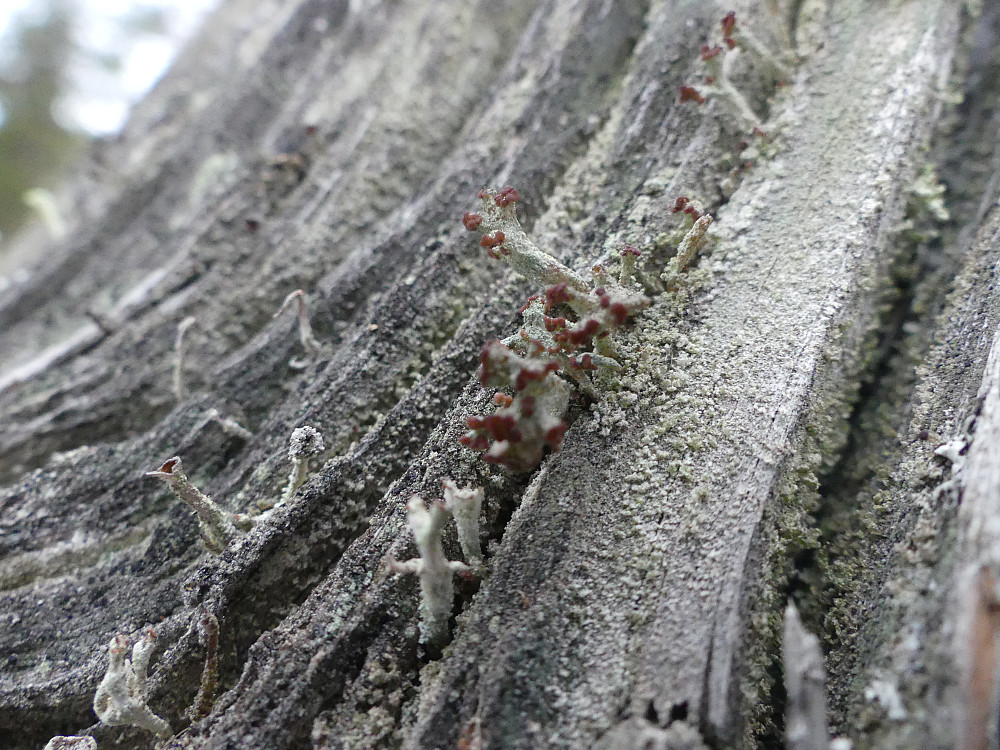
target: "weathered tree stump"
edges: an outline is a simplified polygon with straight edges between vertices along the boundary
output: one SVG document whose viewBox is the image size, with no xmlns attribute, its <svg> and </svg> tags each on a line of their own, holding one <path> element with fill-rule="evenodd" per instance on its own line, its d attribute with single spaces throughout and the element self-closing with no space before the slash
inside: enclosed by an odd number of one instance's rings
<svg viewBox="0 0 1000 750">
<path fill-rule="evenodd" d="M 152 747 L 147 731 L 97 725 L 91 706 L 114 634 L 156 629 L 148 706 L 173 727 L 166 748 L 617 748 L 776 747 L 783 743 L 782 614 L 792 598 L 825 650 L 830 729 L 862 748 L 996 748 L 1000 556 L 1000 366 L 994 345 L 998 322 L 998 8 L 952 1 L 545 2 L 228 0 L 114 140 L 100 144 L 62 198 L 71 232 L 56 245 L 28 232 L 15 251 L 33 270 L 0 293 L 0 647 L 0 746 L 40 749 L 52 735 L 92 733 L 101 749 Z M 458 442 L 469 416 L 487 412 L 491 395 L 473 377 L 482 344 L 518 331 L 520 305 L 539 289 L 488 257 L 459 222 L 483 186 L 516 185 L 522 222 L 536 243 L 587 278 L 597 262 L 614 269 L 622 246 L 636 246 L 654 277 L 667 265 L 685 217 L 671 208 L 684 195 L 716 218 L 695 269 L 664 291 L 616 337 L 622 372 L 593 398 L 574 394 L 562 449 L 525 474 L 489 465 Z M 434 501 L 443 478 L 484 489 L 485 568 L 477 582 L 456 581 L 455 618 L 444 650 L 420 644 L 416 579 L 391 573 L 385 559 L 413 557 L 405 504 L 414 493 Z M 255 515 L 281 498 L 289 476 L 288 439 L 295 427 L 320 429 L 325 446 L 299 489 L 217 556 L 204 549 L 193 514 L 145 474 L 178 454 L 191 481 L 230 514 Z M 727 11 L 781 63 L 774 69 L 725 48 L 727 81 L 704 82 Z M 218 619 L 218 698 L 208 716 L 186 713 L 200 689 L 210 615 Z M 302 348 L 293 313 L 271 317 L 293 290 L 304 289 L 318 347 Z M 184 362 L 176 364 L 176 330 L 186 318 Z M 449 526 L 444 551 L 461 557 Z"/>
</svg>

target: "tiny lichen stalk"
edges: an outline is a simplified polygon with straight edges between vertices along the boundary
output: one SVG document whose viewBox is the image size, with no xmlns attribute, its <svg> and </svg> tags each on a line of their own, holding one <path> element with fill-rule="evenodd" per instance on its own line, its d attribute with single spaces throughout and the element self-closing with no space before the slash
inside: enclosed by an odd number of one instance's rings
<svg viewBox="0 0 1000 750">
<path fill-rule="evenodd" d="M 180 457 L 176 456 L 164 462 L 158 469 L 144 474 L 144 476 L 157 478 L 166 482 L 174 494 L 198 515 L 200 535 L 205 545 L 211 552 L 219 554 L 238 537 L 238 531 L 229 515 L 207 496 L 191 483 L 183 471 Z"/>
<path fill-rule="evenodd" d="M 442 479 L 443 494 L 444 492 L 443 504 L 446 510 L 451 513 L 455 520 L 460 545 L 469 565 L 476 569 L 480 568 L 483 561 L 479 535 L 479 518 L 484 497 L 483 487 L 462 489 L 452 479 Z"/>
<path fill-rule="evenodd" d="M 320 454 L 325 450 L 325 446 L 322 435 L 316 428 L 309 426 L 294 429 L 290 436 L 288 456 L 292 464 L 291 471 L 285 489 L 279 503 L 286 503 L 293 497 L 298 489 L 305 481 L 308 475 L 308 466 L 309 458 Z"/>
</svg>

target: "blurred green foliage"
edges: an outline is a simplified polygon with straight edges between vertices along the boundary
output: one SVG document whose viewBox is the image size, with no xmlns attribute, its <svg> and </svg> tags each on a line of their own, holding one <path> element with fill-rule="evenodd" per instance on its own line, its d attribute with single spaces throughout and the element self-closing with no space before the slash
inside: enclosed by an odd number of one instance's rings
<svg viewBox="0 0 1000 750">
<path fill-rule="evenodd" d="M 73 21 L 75 5 L 67 0 L 48 0 L 45 12 L 17 15 L 3 40 L 4 65 L 0 70 L 0 104 L 3 119 L 0 125 L 0 230 L 4 239 L 9 239 L 23 223 L 30 211 L 23 199 L 25 191 L 35 187 L 54 187 L 80 152 L 87 139 L 83 134 L 70 132 L 59 123 L 53 113 L 57 102 L 66 89 L 68 67 L 74 56 Z"/>
</svg>

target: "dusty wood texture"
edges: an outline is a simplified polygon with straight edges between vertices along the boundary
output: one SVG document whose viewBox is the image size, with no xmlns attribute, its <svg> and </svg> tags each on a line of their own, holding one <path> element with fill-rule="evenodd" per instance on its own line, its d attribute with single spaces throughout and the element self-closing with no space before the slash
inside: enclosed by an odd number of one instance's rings
<svg viewBox="0 0 1000 750">
<path fill-rule="evenodd" d="M 173 748 L 685 748 L 775 746 L 781 741 L 780 624 L 789 592 L 827 651 L 832 726 L 860 747 L 989 747 L 994 738 L 1000 565 L 995 555 L 997 356 L 987 360 L 1000 313 L 992 282 L 997 251 L 993 156 L 996 13 L 955 2 L 608 0 L 528 2 L 228 2 L 134 116 L 122 137 L 101 146 L 64 197 L 72 232 L 23 280 L 0 293 L 0 650 L 0 745 L 41 748 L 51 736 L 89 731 L 104 749 L 149 747 L 143 731 L 96 726 L 90 706 L 114 633 L 157 629 L 149 705 L 178 731 Z M 660 293 L 618 340 L 623 374 L 595 403 L 576 397 L 563 449 L 527 475 L 489 467 L 457 442 L 468 416 L 487 410 L 490 395 L 472 377 L 482 342 L 517 331 L 519 306 L 536 289 L 487 258 L 458 220 L 482 185 L 516 184 L 525 227 L 536 242 L 584 275 L 628 243 L 642 249 L 649 271 L 663 270 L 680 218 L 669 209 L 679 194 L 697 198 L 715 217 L 708 248 L 677 290 Z M 451 641 L 441 654 L 419 646 L 416 580 L 390 574 L 384 560 L 412 556 L 404 504 L 413 493 L 437 498 L 442 477 L 484 486 L 487 569 L 478 583 L 459 583 Z M 321 429 L 327 449 L 298 493 L 218 557 L 204 551 L 194 517 L 144 472 L 179 454 L 191 479 L 231 513 L 254 513 L 280 498 L 289 472 L 287 438 L 303 424 Z M 792 68 L 783 81 L 742 60 L 733 79 L 765 123 L 766 138 L 742 132 L 720 101 L 679 103 L 679 87 L 705 75 L 698 51 L 728 10 Z M 218 620 L 218 700 L 208 717 L 188 723 L 204 665 L 197 624 L 210 614 Z M 287 293 L 304 288 L 322 351 L 306 357 L 291 313 L 271 319 Z M 186 331 L 185 398 L 174 400 L 174 334 L 189 315 L 198 321 Z M 952 220 L 935 213 L 927 164 L 952 180 Z M 18 257 L 40 252 L 40 236 L 29 234 Z M 234 419 L 253 434 L 225 430 L 214 414 Z"/>
<path fill-rule="evenodd" d="M 819 639 L 804 628 L 796 607 L 791 602 L 785 609 L 782 638 L 782 665 L 786 695 L 785 726 L 786 748 L 790 750 L 827 750 L 830 740 L 827 722 L 826 677 Z"/>
</svg>

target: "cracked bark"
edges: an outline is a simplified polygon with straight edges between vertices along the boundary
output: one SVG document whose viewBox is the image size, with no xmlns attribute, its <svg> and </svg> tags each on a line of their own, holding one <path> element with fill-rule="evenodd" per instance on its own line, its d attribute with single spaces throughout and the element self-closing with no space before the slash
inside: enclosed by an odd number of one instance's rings
<svg viewBox="0 0 1000 750">
<path fill-rule="evenodd" d="M 861 747 L 991 747 L 996 741 L 996 544 L 997 294 L 997 10 L 956 2 L 693 2 L 271 2 L 229 0 L 113 141 L 100 144 L 63 197 L 72 231 L 60 245 L 27 233 L 13 257 L 44 259 L 0 294 L 0 645 L 0 738 L 5 748 L 40 747 L 53 735 L 91 731 L 102 747 L 149 747 L 142 731 L 95 726 L 90 706 L 114 632 L 157 628 L 149 706 L 180 730 L 168 747 L 632 747 L 777 746 L 783 734 L 779 623 L 790 594 L 825 648 L 831 727 Z M 629 242 L 656 264 L 666 260 L 659 239 L 678 225 L 669 208 L 678 194 L 698 198 L 717 219 L 688 302 L 662 294 L 621 337 L 623 377 L 593 405 L 578 399 L 563 448 L 529 476 L 489 468 L 457 443 L 467 415 L 482 412 L 489 397 L 471 378 L 481 343 L 516 331 L 518 308 L 534 289 L 487 260 L 458 221 L 482 185 L 516 184 L 530 236 L 581 274 Z M 487 573 L 479 584 L 460 584 L 451 643 L 438 658 L 418 648 L 416 583 L 385 574 L 385 556 L 409 557 L 404 502 L 415 492 L 433 498 L 443 477 L 486 488 Z M 729 9 L 772 50 L 795 53 L 795 73 L 780 85 L 738 65 L 735 81 L 768 126 L 763 154 L 740 157 L 742 135 L 717 102 L 679 104 L 678 88 L 704 74 L 697 52 Z M 141 473 L 179 454 L 194 483 L 231 512 L 242 514 L 281 497 L 290 431 L 305 424 L 321 428 L 328 449 L 296 496 L 218 557 L 204 552 L 193 517 Z M 188 726 L 185 711 L 197 695 L 204 657 L 196 625 L 206 613 L 218 619 L 218 700 L 210 715 Z M 324 349 L 304 360 L 292 316 L 271 317 L 288 292 L 307 291 L 314 332 Z M 929 163 L 948 185 L 949 221 L 932 223 L 915 188 Z M 185 398 L 173 397 L 174 332 L 189 315 Z M 252 436 L 225 429 L 217 415 L 237 420 Z M 953 463 L 934 450 L 955 443 Z"/>
</svg>

